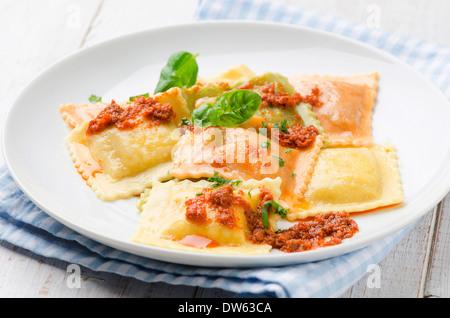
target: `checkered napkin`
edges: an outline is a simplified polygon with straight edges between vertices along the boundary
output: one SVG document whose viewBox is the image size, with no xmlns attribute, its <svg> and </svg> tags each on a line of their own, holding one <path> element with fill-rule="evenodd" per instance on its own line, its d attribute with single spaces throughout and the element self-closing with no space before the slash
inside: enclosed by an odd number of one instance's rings
<svg viewBox="0 0 450 318">
<path fill-rule="evenodd" d="M 148 282 L 165 282 L 169 284 L 195 286 L 206 288 L 219 288 L 236 293 L 243 297 L 338 297 L 363 276 L 370 265 L 380 262 L 410 230 L 415 224 L 357 251 L 329 259 L 305 264 L 275 267 L 251 268 L 210 268 L 180 265 L 163 262 L 141 257 L 108 247 L 75 232 L 50 217 L 33 204 L 21 191 L 12 179 L 7 169 L 3 166 L 0 170 L 0 239 L 33 252 L 38 255 L 80 265 L 95 271 L 110 272 Z M 195 20 L 243 19 L 261 20 L 307 26 L 336 33 L 359 40 L 382 49 L 400 58 L 419 70 L 430 79 L 450 98 L 450 50 L 425 41 L 391 33 L 333 17 L 325 16 L 280 4 L 274 1 L 218 0 L 204 0 L 199 2 Z"/>
</svg>

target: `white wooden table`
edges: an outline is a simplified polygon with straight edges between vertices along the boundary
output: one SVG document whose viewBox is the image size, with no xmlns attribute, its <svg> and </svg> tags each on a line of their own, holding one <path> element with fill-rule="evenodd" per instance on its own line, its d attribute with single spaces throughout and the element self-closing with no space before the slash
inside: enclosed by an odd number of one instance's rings
<svg viewBox="0 0 450 318">
<path fill-rule="evenodd" d="M 21 89 L 42 70 L 55 61 L 77 50 L 113 37 L 153 27 L 190 21 L 197 5 L 197 0 L 78 0 L 0 0 L 0 119 L 4 120 L 4 113 Z M 207 297 L 231 297 L 235 294 L 223 290 L 170 285 L 163 283 L 146 283 L 112 274 L 98 273 L 83 268 L 81 288 L 68 288 L 66 281 L 68 277 L 67 264 L 57 260 L 41 258 L 5 242 L 0 242 L 0 297 Z M 412 232 L 379 264 L 381 271 L 381 288 L 368 288 L 367 282 L 370 272 L 353 285 L 342 297 L 450 297 L 450 194 L 441 203 L 422 218 Z M 450 0 L 349 0 L 345 1 L 329 0 L 278 0 L 319 12 L 331 14 L 385 29 L 429 40 L 450 47 Z"/>
</svg>

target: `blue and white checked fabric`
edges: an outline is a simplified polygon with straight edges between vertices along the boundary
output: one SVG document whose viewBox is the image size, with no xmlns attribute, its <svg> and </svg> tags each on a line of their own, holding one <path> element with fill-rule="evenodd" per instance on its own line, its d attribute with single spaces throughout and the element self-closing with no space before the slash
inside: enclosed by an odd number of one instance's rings
<svg viewBox="0 0 450 318">
<path fill-rule="evenodd" d="M 21 191 L 12 179 L 6 168 L 2 167 L 0 171 L 0 239 L 33 252 L 38 255 L 77 264 L 96 271 L 109 272 L 138 279 L 147 282 L 164 282 L 176 285 L 197 286 L 207 288 L 219 288 L 237 293 L 238 296 L 273 297 L 338 297 L 365 274 L 369 265 L 379 263 L 414 226 L 414 224 L 405 229 L 360 250 L 326 260 L 304 264 L 287 266 L 243 269 L 229 268 L 203 268 L 166 263 L 137 256 L 108 247 L 83 236 L 62 225 L 35 206 Z M 202 0 L 199 4 L 195 17 L 196 20 L 244 19 L 269 21 L 307 26 L 347 36 L 380 48 L 400 58 L 416 68 L 432 81 L 450 98 L 450 50 L 432 43 L 368 27 L 364 25 L 287 6 L 274 1 L 219 0 Z"/>
</svg>

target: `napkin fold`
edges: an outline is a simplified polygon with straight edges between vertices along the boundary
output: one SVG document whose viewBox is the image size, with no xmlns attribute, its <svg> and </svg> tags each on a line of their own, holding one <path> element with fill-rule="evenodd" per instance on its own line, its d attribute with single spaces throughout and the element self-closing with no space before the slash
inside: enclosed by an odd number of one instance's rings
<svg viewBox="0 0 450 318">
<path fill-rule="evenodd" d="M 274 267 L 250 268 L 213 268 L 179 265 L 150 259 L 123 252 L 96 242 L 68 228 L 48 215 L 31 202 L 12 179 L 6 167 L 0 167 L 0 239 L 44 257 L 55 258 L 66 262 L 80 265 L 95 271 L 110 272 L 148 282 L 163 282 L 176 285 L 196 286 L 206 288 L 218 288 L 237 293 L 237 297 L 337 297 L 343 293 L 366 273 L 369 265 L 379 263 L 416 224 L 413 224 L 402 230 L 359 250 L 325 260 L 303 264 Z M 384 31 L 334 17 L 319 14 L 273 1 L 227 0 L 200 0 L 194 20 L 255 20 L 294 24 L 325 30 L 359 40 L 384 50 L 409 63 L 432 81 L 450 98 L 450 49 L 422 40 Z"/>
</svg>

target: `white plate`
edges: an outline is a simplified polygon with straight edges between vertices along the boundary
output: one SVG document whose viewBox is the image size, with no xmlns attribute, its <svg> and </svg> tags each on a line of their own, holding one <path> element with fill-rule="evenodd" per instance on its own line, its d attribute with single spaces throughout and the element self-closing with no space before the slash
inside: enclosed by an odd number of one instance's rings
<svg viewBox="0 0 450 318">
<path fill-rule="evenodd" d="M 268 23 L 246 22 L 203 22 L 150 30 L 114 39 L 80 51 L 58 62 L 42 73 L 23 91 L 14 103 L 6 121 L 3 139 L 5 160 L 13 177 L 23 191 L 41 208 L 57 220 L 81 234 L 115 248 L 146 257 L 182 264 L 205 266 L 253 266 L 282 265 L 320 260 L 356 250 L 399 230 L 415 221 L 436 205 L 450 189 L 450 105 L 441 92 L 417 72 L 390 55 L 355 41 L 332 34 L 306 28 Z M 139 219 L 134 199 L 109 203 L 100 201 L 81 179 L 73 166 L 63 139 L 70 132 L 58 113 L 58 106 L 63 103 L 84 103 L 92 93 L 103 97 L 104 101 L 124 99 L 153 90 L 159 77 L 159 73 L 171 53 L 182 50 L 198 53 L 199 77 L 212 76 L 240 63 L 246 64 L 257 73 L 273 71 L 287 76 L 304 73 L 333 74 L 352 74 L 376 71 L 380 73 L 379 94 L 373 118 L 374 138 L 377 143 L 388 141 L 397 147 L 406 203 L 401 206 L 355 216 L 361 232 L 339 245 L 300 253 L 285 254 L 275 251 L 265 256 L 224 256 L 182 252 L 136 244 L 129 241 Z"/>
</svg>

